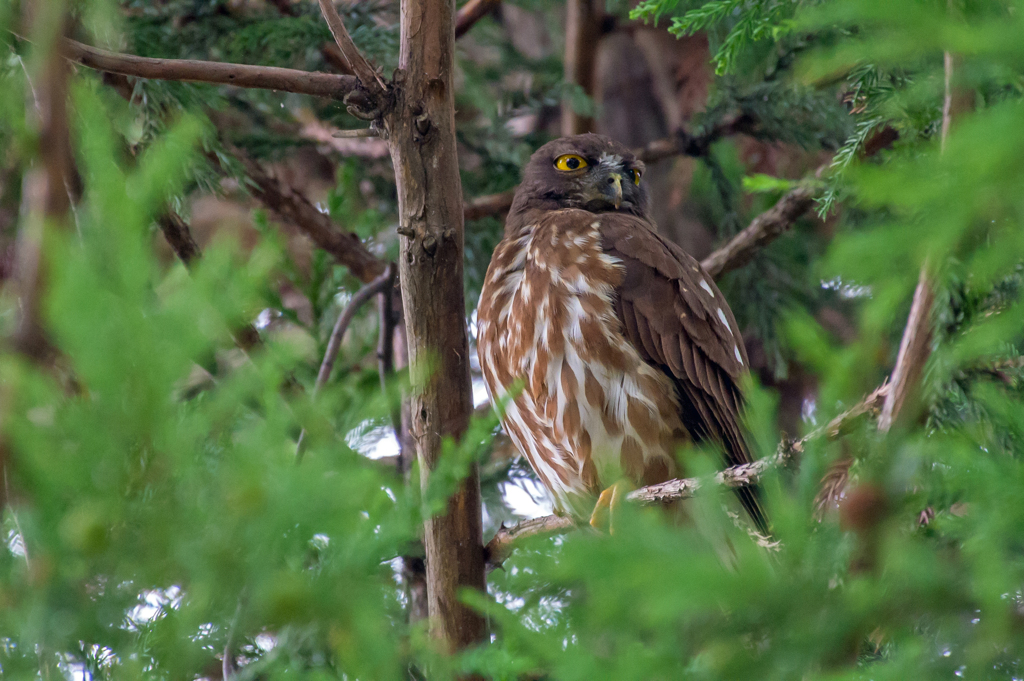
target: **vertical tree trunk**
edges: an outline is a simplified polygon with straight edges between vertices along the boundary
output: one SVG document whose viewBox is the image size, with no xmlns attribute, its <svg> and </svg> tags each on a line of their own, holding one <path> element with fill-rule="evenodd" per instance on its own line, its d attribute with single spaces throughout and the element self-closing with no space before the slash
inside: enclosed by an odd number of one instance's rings
<svg viewBox="0 0 1024 681">
<path fill-rule="evenodd" d="M 395 77 L 394 107 L 386 120 L 398 188 L 401 247 L 400 268 L 410 367 L 413 383 L 411 432 L 424 485 L 439 461 L 443 435 L 460 435 L 467 426 L 472 407 L 463 285 L 463 204 L 456 154 L 452 73 L 454 68 L 454 0 L 401 0 L 400 68 Z M 458 588 L 485 588 L 479 481 L 475 466 L 460 490 L 450 500 L 446 514 L 426 521 L 424 531 L 429 609 L 431 632 L 453 650 L 480 640 L 484 633 L 483 619 L 457 601 Z"/>
<path fill-rule="evenodd" d="M 592 96 L 594 91 L 595 60 L 604 12 L 602 0 L 567 0 L 566 39 L 564 58 L 564 76 L 566 83 L 578 84 L 587 95 Z M 563 101 L 561 131 L 565 136 L 594 131 L 594 118 L 578 115 L 568 101 Z"/>
<path fill-rule="evenodd" d="M 43 328 L 42 302 L 48 266 L 43 253 L 44 233 L 50 229 L 61 230 L 66 228 L 70 204 L 68 189 L 72 184 L 72 157 L 66 106 L 67 84 L 70 67 L 59 51 L 59 42 L 67 31 L 69 21 L 64 1 L 53 1 L 32 7 L 32 33 L 34 42 L 31 66 L 35 107 L 27 118 L 37 136 L 39 160 L 24 176 L 22 189 L 23 217 L 18 236 L 16 263 L 16 279 L 19 298 L 19 318 L 13 341 L 14 348 L 36 361 L 45 362 L 54 351 Z"/>
</svg>

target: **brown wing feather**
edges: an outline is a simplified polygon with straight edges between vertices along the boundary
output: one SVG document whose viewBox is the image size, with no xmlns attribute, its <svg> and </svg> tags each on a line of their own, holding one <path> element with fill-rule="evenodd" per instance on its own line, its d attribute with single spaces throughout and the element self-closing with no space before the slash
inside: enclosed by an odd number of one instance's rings
<svg viewBox="0 0 1024 681">
<path fill-rule="evenodd" d="M 747 369 L 747 357 L 736 321 L 718 288 L 694 259 L 677 246 L 663 239 L 642 219 L 622 214 L 606 214 L 600 219 L 604 251 L 619 260 L 625 269 L 624 281 L 617 292 L 616 310 L 627 337 L 649 363 L 657 366 L 674 378 L 680 395 L 683 422 L 696 440 L 712 440 L 723 444 L 727 466 L 751 462 L 750 451 L 739 423 L 742 398 L 737 383 Z M 766 518 L 760 506 L 758 488 L 742 488 L 736 491 L 753 519 L 762 530 L 766 530 Z"/>
</svg>

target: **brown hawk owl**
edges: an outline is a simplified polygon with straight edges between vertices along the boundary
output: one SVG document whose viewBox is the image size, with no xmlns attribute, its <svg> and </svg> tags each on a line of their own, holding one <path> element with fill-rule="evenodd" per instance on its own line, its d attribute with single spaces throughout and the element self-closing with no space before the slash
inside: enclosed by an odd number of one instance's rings
<svg viewBox="0 0 1024 681">
<path fill-rule="evenodd" d="M 641 177 L 645 166 L 625 147 L 604 136 L 588 134 L 559 139 L 542 146 L 529 160 L 506 222 L 504 237 L 493 254 L 478 306 L 478 352 L 484 380 L 495 404 L 512 391 L 501 419 L 505 429 L 554 498 L 559 511 L 585 517 L 596 496 L 623 478 L 640 487 L 680 476 L 674 452 L 685 440 L 720 442 L 730 466 L 752 460 L 738 421 L 742 398 L 737 384 L 749 364 L 734 316 L 718 288 L 693 257 L 659 235 L 648 213 L 648 199 Z M 737 491 L 754 521 L 765 527 L 756 488 Z"/>
</svg>

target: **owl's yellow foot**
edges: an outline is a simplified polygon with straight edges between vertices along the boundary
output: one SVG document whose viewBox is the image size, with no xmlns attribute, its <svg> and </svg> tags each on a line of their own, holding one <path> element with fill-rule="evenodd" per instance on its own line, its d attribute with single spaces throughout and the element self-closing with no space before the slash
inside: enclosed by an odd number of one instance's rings
<svg viewBox="0 0 1024 681">
<path fill-rule="evenodd" d="M 607 526 L 609 534 L 614 534 L 614 513 L 626 493 L 625 484 L 620 481 L 603 490 L 600 494 L 590 519 L 590 525 L 599 531 Z"/>
</svg>

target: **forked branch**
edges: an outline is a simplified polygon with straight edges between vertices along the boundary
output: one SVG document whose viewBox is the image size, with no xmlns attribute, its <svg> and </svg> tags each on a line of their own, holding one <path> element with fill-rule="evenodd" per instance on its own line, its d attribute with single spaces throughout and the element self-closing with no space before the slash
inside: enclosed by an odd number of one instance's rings
<svg viewBox="0 0 1024 681">
<path fill-rule="evenodd" d="M 384 90 L 384 83 L 371 64 L 361 53 L 355 45 L 334 5 L 332 0 L 319 0 L 321 11 L 340 50 L 344 59 L 351 70 L 356 75 L 363 86 L 374 95 L 378 94 Z"/>
</svg>

